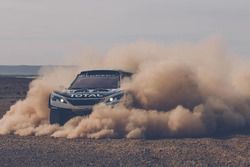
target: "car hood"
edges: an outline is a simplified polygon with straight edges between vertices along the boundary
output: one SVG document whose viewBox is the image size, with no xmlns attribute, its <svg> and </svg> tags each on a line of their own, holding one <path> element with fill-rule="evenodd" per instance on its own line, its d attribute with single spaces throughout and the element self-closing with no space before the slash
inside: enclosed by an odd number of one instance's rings
<svg viewBox="0 0 250 167">
<path fill-rule="evenodd" d="M 58 94 L 67 98 L 104 98 L 114 94 L 118 94 L 122 93 L 122 91 L 119 87 L 118 89 L 67 89 L 63 91 L 59 92 L 60 91 L 56 91 L 53 93 Z"/>
</svg>

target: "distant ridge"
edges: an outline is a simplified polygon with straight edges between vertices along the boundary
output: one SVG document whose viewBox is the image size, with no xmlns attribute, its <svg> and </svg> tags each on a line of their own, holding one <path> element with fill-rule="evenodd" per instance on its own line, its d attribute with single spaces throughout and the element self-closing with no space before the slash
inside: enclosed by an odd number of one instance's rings
<svg viewBox="0 0 250 167">
<path fill-rule="evenodd" d="M 39 70 L 44 67 L 50 68 L 63 67 L 67 68 L 65 67 L 71 68 L 75 66 L 58 65 L 43 65 L 45 66 L 39 65 L 0 65 L 0 75 L 9 76 L 37 76 L 39 74 Z"/>
</svg>

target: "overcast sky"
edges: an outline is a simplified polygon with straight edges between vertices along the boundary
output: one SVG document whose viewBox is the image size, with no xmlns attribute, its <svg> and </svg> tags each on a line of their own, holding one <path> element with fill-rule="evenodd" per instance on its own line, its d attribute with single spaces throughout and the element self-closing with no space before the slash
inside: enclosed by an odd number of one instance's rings
<svg viewBox="0 0 250 167">
<path fill-rule="evenodd" d="M 250 0 L 122 0 L 19 0 L 0 0 L 0 64 L 60 64 L 62 57 L 82 48 L 86 46 L 91 46 L 100 50 L 104 50 L 109 48 L 116 44 L 133 42 L 139 39 L 158 41 L 165 43 L 188 41 L 194 42 L 208 37 L 212 35 L 219 35 L 225 40 L 231 50 L 240 55 L 250 56 Z"/>
</svg>

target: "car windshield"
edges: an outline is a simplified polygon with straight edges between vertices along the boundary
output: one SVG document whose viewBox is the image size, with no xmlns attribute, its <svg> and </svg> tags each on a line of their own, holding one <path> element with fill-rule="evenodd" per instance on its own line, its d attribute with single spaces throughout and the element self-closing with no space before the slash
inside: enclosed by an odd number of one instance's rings
<svg viewBox="0 0 250 167">
<path fill-rule="evenodd" d="M 100 88 L 105 89 L 114 89 L 119 87 L 119 82 L 120 78 L 119 75 L 79 75 L 76 79 L 71 85 L 70 88 L 73 89 L 86 89 L 84 88 L 92 89 L 90 88 L 96 89 Z"/>
</svg>

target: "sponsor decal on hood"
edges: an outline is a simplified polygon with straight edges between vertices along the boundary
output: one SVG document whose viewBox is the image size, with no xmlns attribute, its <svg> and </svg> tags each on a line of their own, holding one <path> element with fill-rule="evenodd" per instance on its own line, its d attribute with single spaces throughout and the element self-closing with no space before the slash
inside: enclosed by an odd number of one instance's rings
<svg viewBox="0 0 250 167">
<path fill-rule="evenodd" d="M 120 89 L 76 89 L 78 90 L 71 89 L 67 89 L 61 92 L 57 92 L 59 91 L 55 92 L 55 93 L 68 98 L 103 98 L 119 92 L 122 90 Z"/>
</svg>

